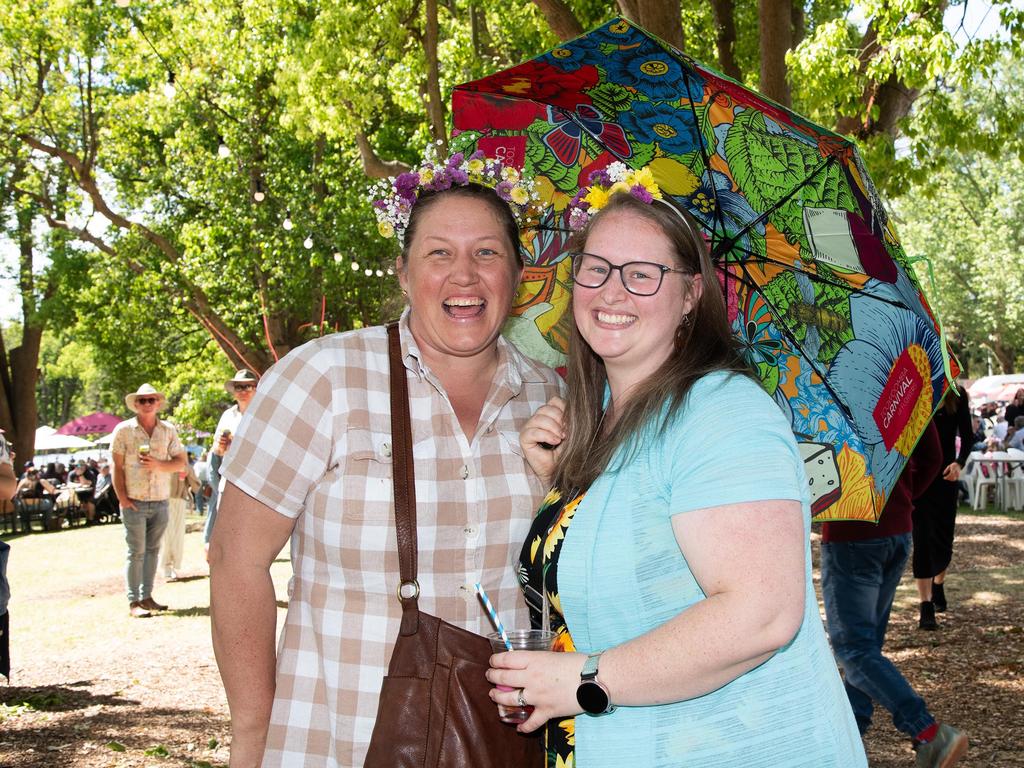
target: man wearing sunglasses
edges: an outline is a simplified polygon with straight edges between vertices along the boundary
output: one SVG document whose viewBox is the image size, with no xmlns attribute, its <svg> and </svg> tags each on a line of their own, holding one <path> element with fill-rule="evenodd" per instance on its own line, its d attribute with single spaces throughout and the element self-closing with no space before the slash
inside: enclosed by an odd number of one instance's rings
<svg viewBox="0 0 1024 768">
<path fill-rule="evenodd" d="M 113 486 L 121 507 L 121 518 L 125 527 L 128 552 L 126 568 L 126 584 L 131 616 L 139 618 L 148 617 L 154 611 L 165 611 L 167 607 L 156 602 L 152 594 L 161 540 L 168 521 L 168 501 L 171 490 L 171 474 L 186 467 L 186 454 L 173 425 L 157 417 L 167 401 L 163 394 L 147 383 L 125 397 L 126 406 L 137 415 L 120 423 L 114 430 L 111 447 L 114 465 Z"/>
<path fill-rule="evenodd" d="M 208 506 L 208 514 L 204 531 L 204 542 L 207 550 L 216 520 L 217 507 L 222 484 L 220 471 L 223 464 L 223 459 L 229 448 L 243 415 L 254 395 L 259 378 L 256 374 L 247 369 L 239 369 L 233 378 L 225 382 L 225 388 L 234 398 L 236 404 L 224 411 L 220 418 L 214 434 L 214 445 L 209 458 L 210 483 L 213 489 Z"/>
</svg>

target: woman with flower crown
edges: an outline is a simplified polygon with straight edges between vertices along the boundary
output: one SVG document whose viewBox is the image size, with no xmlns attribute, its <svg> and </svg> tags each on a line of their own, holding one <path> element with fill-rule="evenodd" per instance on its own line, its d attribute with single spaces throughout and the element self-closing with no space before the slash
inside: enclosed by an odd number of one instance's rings
<svg viewBox="0 0 1024 768">
<path fill-rule="evenodd" d="M 233 440 L 218 521 L 211 544 L 211 610 L 215 651 L 229 701 L 232 724 L 231 766 L 362 766 L 374 725 L 378 696 L 400 625 L 399 574 L 392 505 L 388 346 L 384 326 L 322 337 L 291 352 L 265 374 Z M 407 376 L 416 468 L 420 609 L 479 634 L 490 630 L 472 587 L 481 582 L 500 612 L 514 622 L 527 622 L 513 564 L 545 488 L 523 458 L 517 434 L 535 410 L 560 391 L 558 374 L 526 358 L 499 336 L 523 270 L 519 231 L 539 213 L 532 182 L 500 162 L 477 155 L 433 161 L 387 182 L 373 204 L 381 233 L 401 243 L 396 272 L 408 303 L 398 326 Z M 268 568 L 290 536 L 293 574 L 275 668 L 275 595 Z"/>
<path fill-rule="evenodd" d="M 523 430 L 520 442 L 534 468 L 553 483 L 522 550 L 520 575 L 526 594 L 545 598 L 530 605 L 535 624 L 546 623 L 534 606 L 547 610 L 547 622 L 558 634 L 554 652 L 517 651 L 494 655 L 488 680 L 515 690 L 492 689 L 491 698 L 505 706 L 523 702 L 535 708 L 520 730 L 546 729 L 548 766 L 588 768 L 718 766 L 781 768 L 867 765 L 864 752 L 821 622 L 811 580 L 809 495 L 800 454 L 786 418 L 742 366 L 728 326 L 725 303 L 700 231 L 692 218 L 663 199 L 651 174 L 613 163 L 575 197 L 567 214 L 571 227 L 581 227 L 573 242 L 572 328 L 568 353 L 568 396 L 545 404 Z M 740 440 L 724 440 L 738 423 L 746 425 Z"/>
</svg>

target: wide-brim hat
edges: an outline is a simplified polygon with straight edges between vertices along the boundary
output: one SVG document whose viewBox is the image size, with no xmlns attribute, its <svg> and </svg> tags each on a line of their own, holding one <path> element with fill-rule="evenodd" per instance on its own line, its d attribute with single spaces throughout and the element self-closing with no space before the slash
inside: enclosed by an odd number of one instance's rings
<svg viewBox="0 0 1024 768">
<path fill-rule="evenodd" d="M 233 394 L 235 390 L 235 384 L 243 383 L 248 384 L 257 384 L 259 380 L 258 376 L 250 370 L 242 368 L 238 370 L 233 377 L 225 382 L 224 387 L 228 393 Z"/>
<path fill-rule="evenodd" d="M 138 397 L 149 396 L 154 396 L 158 397 L 157 411 L 162 410 L 166 403 L 165 395 L 157 390 L 151 384 L 143 383 L 136 392 L 125 395 L 125 403 L 129 410 L 137 413 L 137 406 L 136 401 Z"/>
</svg>

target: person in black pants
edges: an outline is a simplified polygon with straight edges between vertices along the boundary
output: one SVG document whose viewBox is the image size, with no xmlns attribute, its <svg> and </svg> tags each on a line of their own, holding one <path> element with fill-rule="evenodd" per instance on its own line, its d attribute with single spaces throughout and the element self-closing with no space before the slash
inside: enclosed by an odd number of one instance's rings
<svg viewBox="0 0 1024 768">
<path fill-rule="evenodd" d="M 958 479 L 973 446 L 973 433 L 968 399 L 965 391 L 957 386 L 949 388 L 942 404 L 933 417 L 942 447 L 942 472 L 914 503 L 913 520 L 913 546 L 912 571 L 917 584 L 920 602 L 919 628 L 925 630 L 938 630 L 935 612 L 945 612 L 947 606 L 944 584 L 947 569 L 951 560 L 958 503 Z M 957 452 L 956 439 L 959 434 L 961 446 Z"/>
</svg>

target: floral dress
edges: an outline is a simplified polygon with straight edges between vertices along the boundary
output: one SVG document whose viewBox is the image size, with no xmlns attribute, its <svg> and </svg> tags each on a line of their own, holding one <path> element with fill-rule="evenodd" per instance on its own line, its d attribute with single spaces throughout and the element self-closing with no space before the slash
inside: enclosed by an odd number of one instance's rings
<svg viewBox="0 0 1024 768">
<path fill-rule="evenodd" d="M 575 648 L 562 614 L 557 586 L 557 562 L 566 531 L 585 493 L 562 494 L 559 489 L 552 489 L 545 498 L 534 520 L 520 556 L 519 577 L 529 609 L 532 627 L 542 628 L 545 607 L 548 615 L 549 628 L 556 633 L 553 651 L 574 652 Z M 574 768 L 575 718 L 549 721 L 545 728 L 546 764 L 548 768 Z"/>
</svg>

